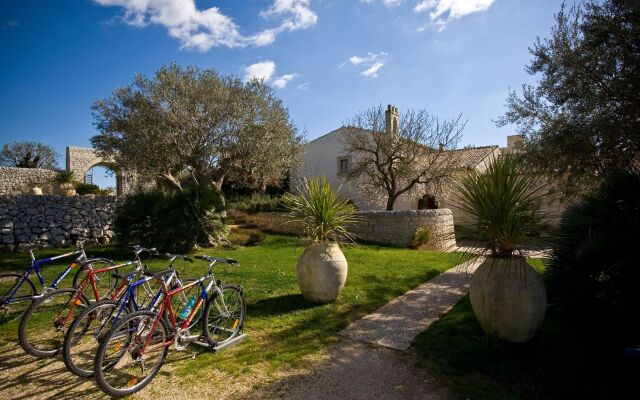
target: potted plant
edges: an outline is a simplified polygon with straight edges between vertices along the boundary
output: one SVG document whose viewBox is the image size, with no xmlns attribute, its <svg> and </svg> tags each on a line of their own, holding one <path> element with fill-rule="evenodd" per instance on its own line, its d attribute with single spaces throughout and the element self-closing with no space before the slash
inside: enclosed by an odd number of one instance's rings
<svg viewBox="0 0 640 400">
<path fill-rule="evenodd" d="M 284 204 L 290 211 L 292 222 L 298 222 L 302 227 L 304 235 L 310 242 L 298 260 L 297 267 L 297 277 L 299 286 L 303 296 L 310 301 L 320 303 L 328 303 L 336 300 L 347 279 L 348 267 L 347 261 L 339 246 L 340 241 L 350 240 L 354 237 L 345 228 L 355 221 L 355 208 L 345 200 L 340 199 L 337 194 L 331 187 L 326 178 L 305 180 L 303 187 L 298 195 L 286 194 L 283 199 Z"/>
<path fill-rule="evenodd" d="M 534 176 L 522 173 L 517 160 L 511 155 L 492 158 L 484 172 L 472 172 L 459 180 L 456 205 L 474 219 L 483 250 L 479 253 L 486 258 L 473 274 L 470 285 L 470 299 L 475 314 L 482 328 L 487 334 L 512 342 L 525 342 L 531 339 L 543 321 L 546 309 L 546 294 L 543 282 L 537 271 L 527 263 L 526 259 L 515 246 L 536 241 L 530 234 L 536 231 L 543 217 L 539 205 L 543 194 Z"/>
<path fill-rule="evenodd" d="M 54 186 L 54 194 L 57 194 L 67 196 L 72 196 L 76 194 L 74 183 L 74 177 L 72 171 L 60 171 L 53 180 Z"/>
</svg>

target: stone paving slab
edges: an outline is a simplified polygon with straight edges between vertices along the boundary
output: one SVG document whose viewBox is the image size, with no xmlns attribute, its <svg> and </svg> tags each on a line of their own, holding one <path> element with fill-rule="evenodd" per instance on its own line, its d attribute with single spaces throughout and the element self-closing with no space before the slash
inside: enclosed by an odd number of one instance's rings
<svg viewBox="0 0 640 400">
<path fill-rule="evenodd" d="M 408 349 L 416 336 L 448 311 L 467 293 L 471 275 L 484 259 L 478 258 L 452 268 L 388 303 L 374 312 L 356 321 L 339 333 L 343 336 L 403 351 Z"/>
</svg>

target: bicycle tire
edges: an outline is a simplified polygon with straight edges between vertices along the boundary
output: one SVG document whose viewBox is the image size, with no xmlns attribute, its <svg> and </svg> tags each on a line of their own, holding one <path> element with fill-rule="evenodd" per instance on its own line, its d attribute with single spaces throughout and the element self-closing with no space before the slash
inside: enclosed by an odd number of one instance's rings
<svg viewBox="0 0 640 400">
<path fill-rule="evenodd" d="M 0 310 L 0 323 L 5 323 L 13 321 L 21 317 L 27 310 L 30 307 L 34 297 L 37 293 L 35 286 L 28 277 L 20 285 L 17 291 L 25 291 L 17 295 L 18 299 L 16 301 L 15 299 Z M 14 289 L 16 284 L 23 278 L 24 274 L 12 273 L 0 273 L 0 282 L 4 282 L 6 279 L 6 285 L 1 283 L 0 290 L 0 306 L 7 297 L 10 291 Z"/>
<path fill-rule="evenodd" d="M 88 306 L 90 302 L 81 294 L 78 298 L 76 289 L 57 289 L 44 295 L 40 298 L 36 298 L 21 319 L 18 331 L 18 339 L 21 346 L 27 353 L 35 357 L 44 358 L 52 357 L 58 354 L 62 348 L 64 325 L 68 323 L 69 319 L 59 320 L 59 316 L 65 312 L 64 309 L 60 310 L 60 306 L 66 307 L 72 299 L 79 300 L 83 304 L 76 304 L 74 307 L 76 314 L 81 306 Z M 54 296 L 59 296 L 60 303 L 52 304 Z M 53 320 L 45 314 L 47 311 L 56 316 Z M 33 318 L 37 312 L 42 313 L 38 314 L 38 318 Z M 36 339 L 41 339 L 36 345 Z M 36 325 L 36 324 L 45 325 L 42 327 Z"/>
<path fill-rule="evenodd" d="M 231 315 L 226 317 L 226 324 L 231 323 L 231 328 L 222 325 L 216 322 L 220 320 L 220 309 L 216 302 L 219 294 L 216 290 L 210 295 L 205 306 L 204 314 L 202 320 L 202 327 L 203 335 L 209 345 L 212 347 L 222 344 L 236 337 L 242 330 L 244 323 L 244 319 L 246 311 L 246 301 L 241 287 L 236 285 L 222 285 L 221 290 L 224 297 L 225 292 L 233 292 L 238 298 L 239 304 L 236 304 L 238 315 Z M 211 321 L 211 317 L 215 317 L 212 325 Z M 217 316 L 212 314 L 216 312 Z"/>
<path fill-rule="evenodd" d="M 105 374 L 109 374 L 115 371 L 115 368 L 103 368 L 103 364 L 105 360 L 105 354 L 111 343 L 111 339 L 115 336 L 119 334 L 126 324 L 131 324 L 134 319 L 140 319 L 147 317 L 154 321 L 158 319 L 158 323 L 155 327 L 153 334 L 160 326 L 164 333 L 165 341 L 168 340 L 169 330 L 163 318 L 157 318 L 159 313 L 143 310 L 131 313 L 114 325 L 101 341 L 94 360 L 94 376 L 97 384 L 100 389 L 107 394 L 114 397 L 124 397 L 140 391 L 150 383 L 161 369 L 168 352 L 168 347 L 163 345 L 160 354 L 160 359 L 152 372 L 141 381 L 135 381 L 129 389 L 122 389 L 113 387 L 111 383 L 107 381 Z M 111 361 L 106 364 L 114 366 L 119 363 L 124 355 L 121 355 L 115 362 Z M 131 343 L 128 338 L 127 344 Z M 131 328 L 125 330 L 131 331 Z M 125 352 L 129 352 L 127 348 Z M 130 380 L 127 385 L 131 382 Z"/>
<path fill-rule="evenodd" d="M 112 300 L 104 300 L 93 304 L 86 309 L 76 317 L 65 333 L 62 351 L 62 355 L 63 361 L 66 367 L 71 373 L 84 378 L 89 378 L 94 375 L 93 368 L 93 357 L 99 346 L 100 336 L 96 340 L 95 335 L 99 329 L 103 329 L 102 334 L 106 334 L 110 329 L 110 324 L 102 326 L 104 319 L 100 320 L 101 326 L 96 326 L 96 332 L 89 332 L 90 326 L 85 324 L 88 318 L 89 325 L 93 321 L 97 321 L 99 317 L 94 316 L 93 319 L 89 319 L 91 313 L 96 313 L 98 308 L 104 308 L 106 312 L 109 307 L 111 307 L 109 318 L 113 318 L 113 312 L 116 308 L 119 302 Z M 77 354 L 76 351 L 72 351 L 87 334 L 94 337 L 96 343 L 92 344 L 90 338 L 85 346 L 91 348 L 84 351 L 90 359 L 87 367 L 81 361 L 82 355 Z M 84 323 L 86 326 L 79 326 Z M 79 332 L 77 328 L 82 328 Z"/>
</svg>

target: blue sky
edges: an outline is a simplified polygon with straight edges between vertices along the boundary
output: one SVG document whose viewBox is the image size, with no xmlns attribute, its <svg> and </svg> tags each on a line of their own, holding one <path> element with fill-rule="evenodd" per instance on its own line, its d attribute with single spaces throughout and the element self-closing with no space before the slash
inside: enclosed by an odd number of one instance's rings
<svg viewBox="0 0 640 400">
<path fill-rule="evenodd" d="M 391 103 L 401 108 L 426 108 L 439 117 L 450 118 L 462 113 L 468 122 L 461 145 L 505 144 L 512 127 L 496 128 L 492 120 L 503 113 L 507 91 L 533 79 L 523 70 L 530 59 L 528 49 L 538 36 L 547 37 L 553 24 L 553 14 L 559 10 L 560 0 L 200 0 L 0 0 L 0 143 L 16 140 L 37 140 L 53 145 L 63 156 L 66 145 L 87 146 L 94 130 L 90 107 L 92 101 L 109 95 L 116 87 L 130 83 L 135 73 L 152 74 L 161 64 L 173 62 L 214 68 L 224 74 L 265 76 L 284 100 L 295 123 L 312 139 L 339 127 L 342 121 L 368 106 Z"/>
</svg>

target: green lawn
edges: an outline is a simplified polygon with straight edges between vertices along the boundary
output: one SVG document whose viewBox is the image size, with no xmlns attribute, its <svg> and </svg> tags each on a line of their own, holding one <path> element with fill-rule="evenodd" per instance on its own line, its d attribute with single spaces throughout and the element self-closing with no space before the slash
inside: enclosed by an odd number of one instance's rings
<svg viewBox="0 0 640 400">
<path fill-rule="evenodd" d="M 605 338 L 610 335 L 606 326 L 579 323 L 569 315 L 561 313 L 555 305 L 550 305 L 542 328 L 530 342 L 525 344 L 511 344 L 487 338 L 475 318 L 467 295 L 447 314 L 416 338 L 411 348 L 422 364 L 447 384 L 462 398 L 475 400 L 480 399 L 554 399 L 587 398 L 599 399 L 632 398 L 625 395 L 624 388 L 637 381 L 638 365 L 624 364 L 620 349 L 607 348 Z M 532 264 L 540 271 L 545 270 L 541 260 L 533 260 Z"/>
<path fill-rule="evenodd" d="M 337 302 L 327 305 L 315 305 L 304 300 L 298 290 L 295 269 L 296 262 L 303 249 L 295 237 L 279 235 L 268 235 L 265 241 L 254 247 L 243 247 L 231 250 L 208 249 L 203 253 L 236 258 L 241 263 L 240 267 L 225 267 L 220 269 L 218 277 L 225 282 L 241 284 L 244 288 L 247 300 L 246 332 L 250 338 L 238 346 L 217 354 L 203 352 L 194 359 L 174 363 L 176 373 L 184 373 L 185 380 L 196 381 L 203 378 L 200 374 L 185 374 L 195 367 L 210 366 L 239 377 L 249 377 L 257 371 L 268 374 L 277 370 L 302 367 L 321 354 L 325 346 L 337 340 L 337 333 L 351 322 L 369 313 L 398 296 L 460 262 L 460 255 L 393 248 L 370 245 L 344 246 L 343 250 L 349 263 L 349 273 L 346 285 Z M 11 265 L 27 265 L 26 257 L 19 253 L 0 253 L 0 271 L 9 270 Z M 184 263 L 177 265 L 182 277 L 197 277 L 206 270 L 206 264 L 197 261 L 192 264 Z M 125 260 L 128 254 L 109 247 L 87 250 L 90 255 Z M 0 343 L 14 342 L 17 326 L 16 322 L 0 327 Z M 48 283 L 64 266 L 60 264 L 43 269 Z M 38 256 L 58 254 L 63 250 L 39 252 Z M 152 269 L 161 269 L 163 261 L 155 261 Z M 68 277 L 65 282 L 69 286 L 72 278 Z"/>
</svg>

